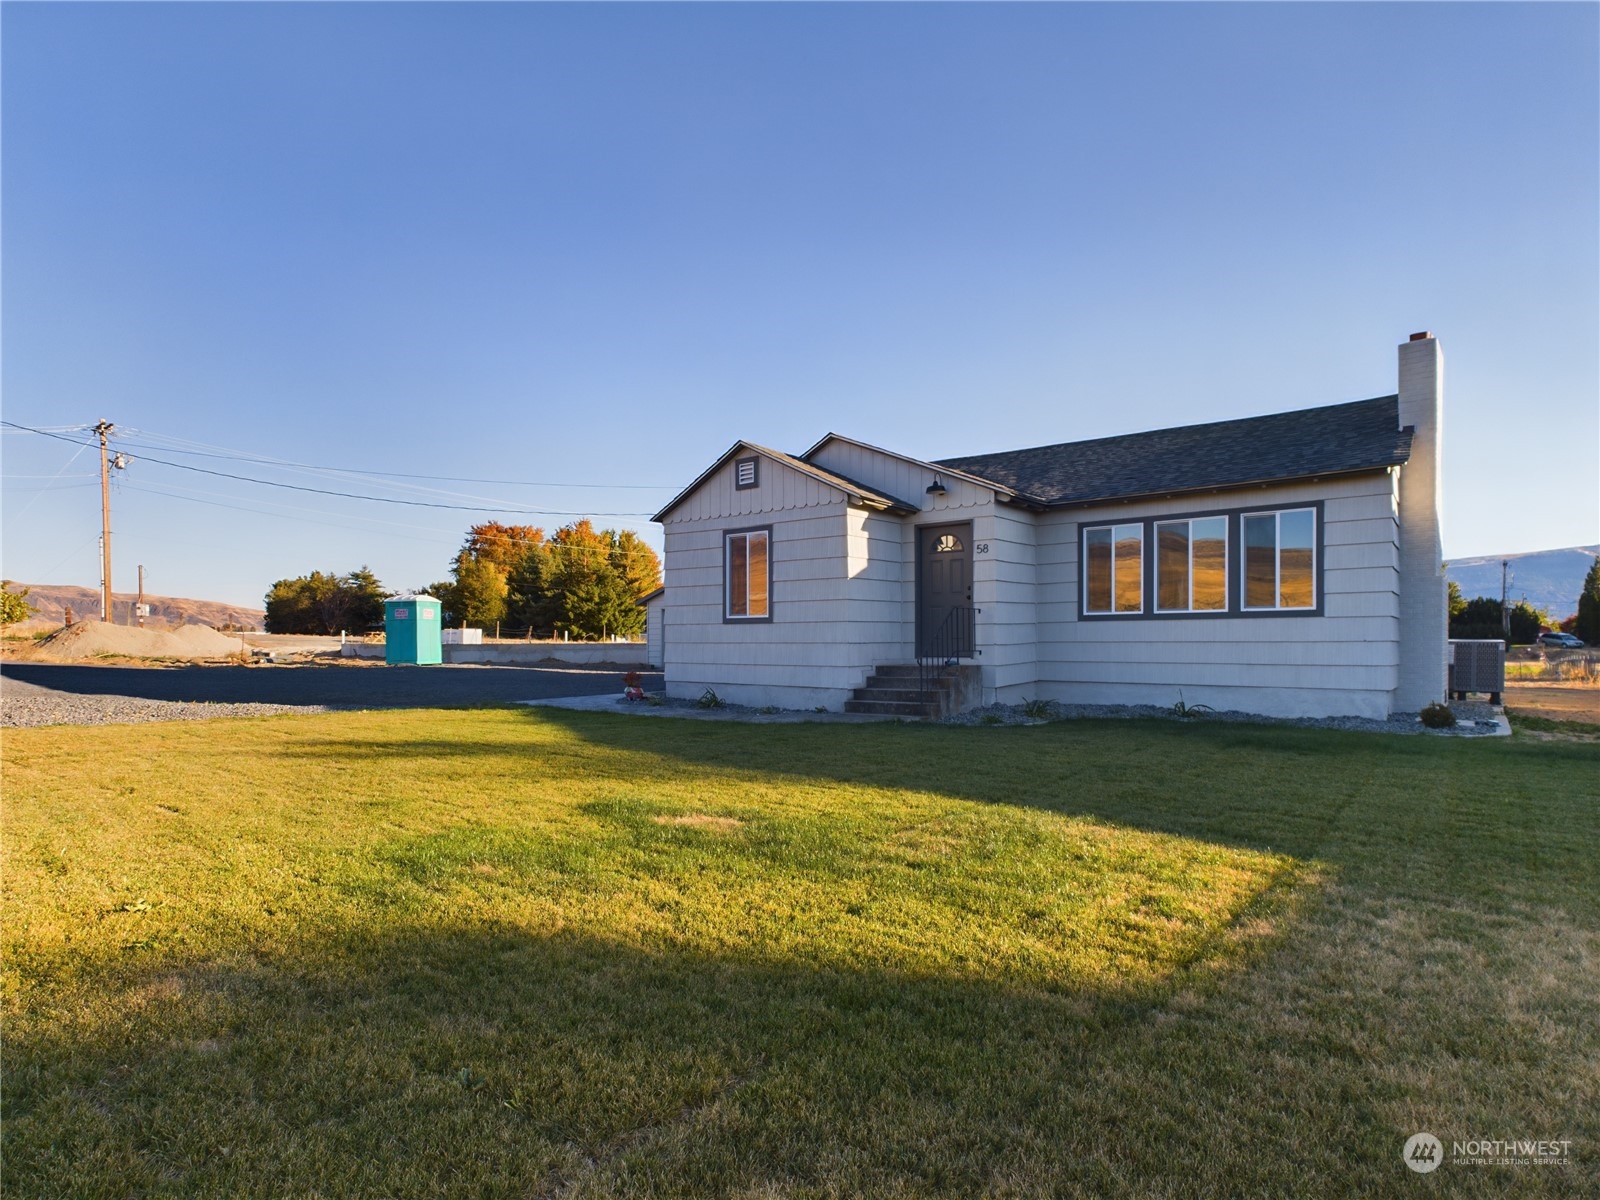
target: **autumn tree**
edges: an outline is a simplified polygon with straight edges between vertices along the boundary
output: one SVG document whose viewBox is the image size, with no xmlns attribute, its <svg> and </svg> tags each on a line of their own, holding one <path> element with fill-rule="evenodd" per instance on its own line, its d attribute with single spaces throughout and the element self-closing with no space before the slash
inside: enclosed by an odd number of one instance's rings
<svg viewBox="0 0 1600 1200">
<path fill-rule="evenodd" d="M 507 579 L 491 561 L 474 557 L 464 548 L 455 559 L 452 581 L 434 585 L 433 594 L 440 599 L 445 623 L 452 626 L 468 626 L 478 628 L 492 628 L 506 618 Z"/>
<path fill-rule="evenodd" d="M 596 530 L 590 520 L 584 518 L 556 531 L 543 545 L 526 553 L 508 575 L 508 619 L 514 624 L 527 626 L 540 636 L 570 635 L 591 640 L 614 636 L 635 637 L 643 633 L 644 614 L 635 601 L 660 585 L 660 565 L 655 552 L 632 531 Z"/>
<path fill-rule="evenodd" d="M 538 548 L 544 541 L 544 530 L 538 526 L 508 525 L 493 521 L 470 527 L 461 551 L 477 561 L 490 563 L 503 578 L 507 577 L 529 550 Z"/>
<path fill-rule="evenodd" d="M 537 553 L 544 542 L 543 529 L 534 526 L 510 525 L 489 521 L 469 527 L 466 538 L 451 567 L 452 579 L 431 585 L 430 593 L 440 599 L 446 624 L 490 628 L 506 619 L 509 577 L 527 557 Z"/>
</svg>

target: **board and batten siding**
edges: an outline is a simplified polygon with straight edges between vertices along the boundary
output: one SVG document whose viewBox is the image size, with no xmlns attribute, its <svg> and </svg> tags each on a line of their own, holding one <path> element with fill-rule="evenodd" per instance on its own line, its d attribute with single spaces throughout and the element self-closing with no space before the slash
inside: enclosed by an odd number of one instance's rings
<svg viewBox="0 0 1600 1200">
<path fill-rule="evenodd" d="M 666 515 L 663 612 L 667 632 L 663 655 L 666 691 L 672 697 L 696 699 L 709 687 L 727 702 L 806 709 L 823 703 L 834 709 L 863 681 L 870 665 L 852 636 L 851 528 L 848 520 L 863 514 L 849 506 L 845 493 L 771 459 L 762 458 L 758 487 L 738 490 L 734 485 L 735 462 L 729 462 Z M 728 622 L 724 620 L 724 535 L 730 530 L 770 526 L 770 621 Z"/>
<path fill-rule="evenodd" d="M 1399 662 L 1399 578 L 1397 496 L 1391 471 L 1345 479 L 1251 489 L 1183 500 L 1125 504 L 1045 514 L 1039 518 L 1038 621 L 1041 660 L 1038 694 L 1062 702 L 1172 705 L 1178 701 L 1280 716 L 1356 715 L 1383 719 L 1391 712 Z M 1292 507 L 1319 501 L 1323 504 L 1321 580 L 1324 610 L 1317 616 L 1224 616 L 1096 621 L 1080 618 L 1079 527 L 1221 509 Z M 1230 569 L 1230 589 L 1237 589 L 1237 572 Z M 1238 550 L 1230 546 L 1230 565 Z"/>
</svg>

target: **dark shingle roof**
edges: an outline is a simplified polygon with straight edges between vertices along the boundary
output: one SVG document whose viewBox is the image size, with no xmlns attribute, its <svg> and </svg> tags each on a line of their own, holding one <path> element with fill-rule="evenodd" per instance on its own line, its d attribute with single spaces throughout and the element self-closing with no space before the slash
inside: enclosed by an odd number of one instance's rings
<svg viewBox="0 0 1600 1200">
<path fill-rule="evenodd" d="M 1340 405 L 1005 452 L 938 460 L 938 464 L 991 480 L 1045 504 L 1053 505 L 1207 490 L 1224 487 L 1347 473 L 1398 465 L 1409 458 L 1412 432 L 1398 428 L 1398 397 L 1394 395 Z"/>
</svg>

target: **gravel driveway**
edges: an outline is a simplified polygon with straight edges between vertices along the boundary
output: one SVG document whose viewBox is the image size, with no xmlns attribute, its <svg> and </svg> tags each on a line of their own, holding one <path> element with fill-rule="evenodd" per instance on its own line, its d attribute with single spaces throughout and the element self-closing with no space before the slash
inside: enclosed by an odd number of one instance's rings
<svg viewBox="0 0 1600 1200">
<path fill-rule="evenodd" d="M 621 692 L 621 673 L 617 668 L 436 666 L 416 667 L 279 666 L 158 668 L 0 662 L 0 726 L 121 723 L 353 709 L 462 706 L 511 703 L 532 699 Z M 645 673 L 645 688 L 661 690 L 660 673 Z"/>
</svg>

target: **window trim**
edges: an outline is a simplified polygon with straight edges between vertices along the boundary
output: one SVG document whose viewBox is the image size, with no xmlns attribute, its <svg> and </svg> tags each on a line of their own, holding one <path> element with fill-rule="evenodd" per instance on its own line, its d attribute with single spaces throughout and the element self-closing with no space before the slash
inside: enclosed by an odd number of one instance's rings
<svg viewBox="0 0 1600 1200">
<path fill-rule="evenodd" d="M 1149 610 L 1148 531 L 1150 522 L 1141 518 L 1080 526 L 1080 572 L 1082 579 L 1080 599 L 1080 611 L 1096 618 L 1110 617 L 1131 618 L 1147 615 Z M 1140 606 L 1132 610 L 1120 610 L 1116 608 L 1117 596 L 1116 582 L 1117 546 L 1116 529 L 1129 526 L 1138 526 L 1140 531 Z M 1089 532 L 1111 530 L 1111 552 L 1110 609 L 1090 611 L 1088 607 L 1089 576 L 1087 546 Z"/>
<path fill-rule="evenodd" d="M 1231 574 L 1231 555 L 1233 550 L 1232 525 L 1225 513 L 1203 515 L 1173 515 L 1150 518 L 1149 525 L 1153 541 L 1152 554 L 1152 612 L 1157 615 L 1170 616 L 1196 616 L 1211 617 L 1228 615 L 1232 601 Z M 1223 521 L 1223 605 L 1219 608 L 1194 608 L 1194 545 L 1193 526 L 1194 522 L 1219 519 Z M 1183 608 L 1163 608 L 1160 603 L 1160 578 L 1161 560 L 1159 532 L 1162 525 L 1173 525 L 1181 522 L 1188 526 L 1189 534 L 1186 540 L 1188 559 L 1186 572 L 1188 587 L 1188 606 Z"/>
<path fill-rule="evenodd" d="M 1225 618 L 1294 619 L 1325 616 L 1324 500 L 1320 498 L 1309 501 L 1173 512 L 1119 520 L 1098 519 L 1091 523 L 1078 523 L 1078 622 L 1199 620 Z M 1308 608 L 1243 608 L 1243 519 L 1247 516 L 1297 511 L 1313 511 L 1313 549 L 1312 582 L 1315 605 Z M 1228 587 L 1227 608 L 1218 610 L 1161 611 L 1154 608 L 1156 580 L 1154 528 L 1159 523 L 1221 516 L 1227 520 Z M 1086 534 L 1089 530 L 1139 523 L 1143 528 L 1143 609 L 1139 612 L 1092 612 L 1087 609 L 1088 574 Z M 1237 588 L 1231 583 L 1235 579 L 1242 581 Z"/>
<path fill-rule="evenodd" d="M 771 525 L 725 529 L 720 533 L 722 552 L 721 575 L 722 609 L 722 623 L 740 625 L 772 623 L 774 610 L 772 557 L 773 539 Z M 732 557 L 730 551 L 730 539 L 735 536 L 758 534 L 765 535 L 767 547 L 767 604 L 765 616 L 740 616 L 730 614 Z"/>
<path fill-rule="evenodd" d="M 1251 616 L 1320 613 L 1322 605 L 1322 588 L 1319 569 L 1322 557 L 1321 535 L 1322 525 L 1320 504 L 1314 505 L 1306 504 L 1252 510 L 1239 513 L 1240 547 L 1238 566 L 1240 585 L 1239 605 L 1241 614 Z M 1281 522 L 1282 515 L 1308 511 L 1312 513 L 1313 526 L 1311 542 L 1311 584 L 1314 602 L 1308 606 L 1284 607 L 1280 602 L 1268 607 L 1249 606 L 1246 574 L 1248 569 L 1243 533 L 1244 522 L 1247 517 L 1274 516 L 1275 520 L 1274 553 L 1275 557 L 1274 596 L 1281 601 L 1281 569 L 1282 565 Z"/>
</svg>

